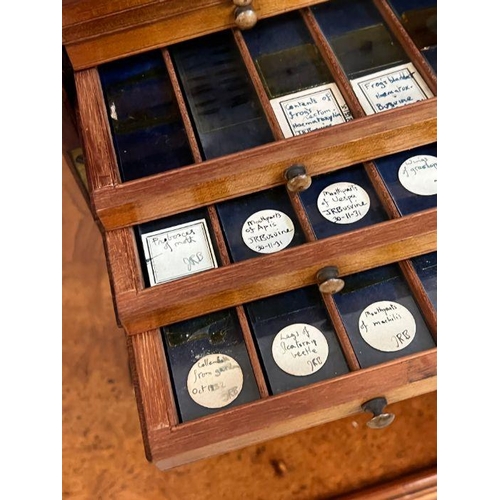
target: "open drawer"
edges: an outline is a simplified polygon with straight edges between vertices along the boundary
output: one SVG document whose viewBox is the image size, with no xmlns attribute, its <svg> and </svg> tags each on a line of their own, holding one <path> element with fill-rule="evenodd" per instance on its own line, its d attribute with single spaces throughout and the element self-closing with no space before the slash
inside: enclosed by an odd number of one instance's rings
<svg viewBox="0 0 500 500">
<path fill-rule="evenodd" d="M 162 470 L 363 411 L 372 412 L 372 427 L 388 426 L 393 418 L 385 405 L 436 390 L 436 247 L 437 208 L 436 79 L 434 67 L 396 5 L 380 0 L 318 2 L 286 3 L 268 11 L 252 30 L 242 31 L 222 23 L 153 43 L 153 51 L 132 35 L 131 45 L 108 54 L 110 33 L 103 35 L 103 52 L 81 51 L 87 42 L 95 46 L 101 35 L 68 44 L 68 54 L 74 65 L 79 118 L 91 205 L 103 237 L 118 323 L 125 331 L 147 457 Z"/>
</svg>

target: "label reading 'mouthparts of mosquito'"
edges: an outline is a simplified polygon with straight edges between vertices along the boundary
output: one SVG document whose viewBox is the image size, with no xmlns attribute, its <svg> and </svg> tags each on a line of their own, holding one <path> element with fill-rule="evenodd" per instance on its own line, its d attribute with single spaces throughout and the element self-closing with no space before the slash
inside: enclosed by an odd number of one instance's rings
<svg viewBox="0 0 500 500">
<path fill-rule="evenodd" d="M 414 339 L 416 332 L 416 324 L 415 319 L 411 312 L 405 307 L 398 303 L 390 301 L 379 301 L 371 304 L 363 310 L 359 318 L 359 330 L 362 337 L 371 347 L 380 351 L 387 352 L 394 352 L 399 351 L 407 347 Z"/>
<path fill-rule="evenodd" d="M 295 323 L 284 328 L 275 336 L 272 347 L 272 352 L 274 360 L 281 370 L 291 375 L 298 376 L 305 376 L 313 374 L 322 368 L 328 357 L 329 349 L 327 341 L 323 333 L 317 328 L 311 325 L 303 323 Z"/>
<path fill-rule="evenodd" d="M 318 197 L 317 203 L 317 207 L 322 216 L 331 222 L 339 224 L 350 224 L 360 220 L 368 213 L 370 206 L 370 199 L 368 193 L 360 186 L 356 184 L 348 182 L 338 182 L 330 185 L 321 191 Z"/>
<path fill-rule="evenodd" d="M 251 215 L 244 223 L 242 229 L 242 237 L 246 246 L 255 252 L 267 254 L 277 252 L 287 247 L 293 239 L 295 233 L 294 224 L 288 215 L 280 211 L 269 209 L 265 209 L 257 212 Z"/>
<path fill-rule="evenodd" d="M 405 189 L 415 194 L 423 196 L 437 195 L 437 157 L 429 155 L 418 155 L 407 159 L 400 167 L 398 173 L 399 180 Z"/>
<path fill-rule="evenodd" d="M 187 382 L 188 393 L 196 403 L 206 408 L 221 408 L 226 406 L 236 399 L 241 392 L 243 385 L 243 372 L 238 362 L 228 355 L 222 354 L 209 354 L 198 360 L 192 367 L 188 375 Z"/>
</svg>

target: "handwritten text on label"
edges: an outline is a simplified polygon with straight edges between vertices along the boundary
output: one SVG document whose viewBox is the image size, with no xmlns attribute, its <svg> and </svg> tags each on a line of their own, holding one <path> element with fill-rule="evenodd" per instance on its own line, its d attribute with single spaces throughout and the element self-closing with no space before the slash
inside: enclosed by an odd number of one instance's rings
<svg viewBox="0 0 500 500">
<path fill-rule="evenodd" d="M 327 359 L 329 351 L 327 340 L 321 331 L 314 326 L 302 323 L 295 323 L 284 328 L 275 336 L 272 347 L 272 351 L 273 357 L 276 363 L 282 370 L 291 375 L 298 376 L 307 376 L 321 369 Z"/>
<path fill-rule="evenodd" d="M 148 233 L 141 236 L 146 259 L 149 278 L 152 286 L 177 279 L 195 273 L 217 267 L 216 259 L 205 220 L 201 219 L 195 221 Z"/>
<path fill-rule="evenodd" d="M 399 351 L 407 347 L 414 339 L 416 332 L 416 322 L 411 312 L 405 307 L 399 303 L 388 301 L 380 301 L 371 304 L 363 310 L 359 318 L 359 330 L 362 337 L 369 345 L 375 349 L 385 352 L 392 352 Z"/>
<path fill-rule="evenodd" d="M 392 109 L 414 103 L 428 98 L 434 96 L 418 73 L 412 63 L 409 63 L 375 73 L 370 75 L 355 79 L 351 81 L 354 91 L 360 102 L 364 110 L 368 114 L 372 114 Z"/>
<path fill-rule="evenodd" d="M 270 101 L 283 133 L 285 137 L 289 137 L 301 135 L 319 129 L 352 120 L 352 116 L 349 109 L 337 87 L 336 84 L 328 84 L 313 88 L 308 90 L 290 94 L 284 97 L 277 98 Z"/>
<path fill-rule="evenodd" d="M 322 216 L 333 223 L 342 224 L 350 224 L 358 221 L 366 215 L 370 207 L 370 199 L 368 193 L 360 186 L 356 184 L 348 182 L 339 182 L 327 186 L 319 195 L 317 201 L 317 207 Z"/>
<path fill-rule="evenodd" d="M 243 385 L 243 373 L 239 364 L 230 356 L 223 354 L 209 354 L 197 361 L 192 367 L 188 375 L 187 382 L 188 393 L 195 402 L 200 405 L 207 408 L 220 408 L 228 405 L 237 398 L 241 392 Z"/>
<path fill-rule="evenodd" d="M 398 173 L 399 180 L 405 189 L 415 194 L 424 196 L 437 195 L 437 157 L 429 155 L 418 155 L 407 159 L 400 167 Z"/>
<path fill-rule="evenodd" d="M 242 237 L 245 245 L 255 252 L 268 254 L 277 252 L 287 247 L 291 242 L 294 236 L 295 232 L 293 223 L 289 216 L 281 211 L 266 209 L 257 212 L 250 216 L 243 225 L 242 230 Z"/>
</svg>

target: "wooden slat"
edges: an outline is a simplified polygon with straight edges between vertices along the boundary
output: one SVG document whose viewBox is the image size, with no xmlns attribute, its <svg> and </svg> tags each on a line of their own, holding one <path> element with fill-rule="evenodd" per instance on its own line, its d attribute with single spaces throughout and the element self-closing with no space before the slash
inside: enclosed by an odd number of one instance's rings
<svg viewBox="0 0 500 500">
<path fill-rule="evenodd" d="M 66 15 L 66 22 L 73 21 L 73 24 L 66 24 L 63 30 L 63 41 L 73 66 L 77 70 L 89 68 L 119 58 L 153 49 L 160 48 L 192 38 L 235 27 L 234 16 L 234 4 L 229 0 L 202 0 L 192 9 L 188 3 L 177 0 L 146 5 L 138 9 L 130 9 L 114 14 L 110 13 L 101 17 L 92 18 L 84 12 Z M 255 0 L 253 6 L 259 19 L 265 18 L 323 2 L 326 0 Z M 86 21 L 81 23 L 75 22 L 78 16 L 86 17 Z"/>
<path fill-rule="evenodd" d="M 342 276 L 436 251 L 437 210 L 433 209 L 375 225 L 285 250 L 276 254 L 268 255 L 233 264 L 143 290 L 138 293 L 133 292 L 117 294 L 118 311 L 123 324 L 129 335 L 197 316 L 310 285 L 315 283 L 315 274 L 320 268 L 330 265 L 337 265 Z"/>
<path fill-rule="evenodd" d="M 354 92 L 350 83 L 338 59 L 332 49 L 310 9 L 305 9 L 301 11 L 303 20 L 320 52 L 343 96 L 354 118 L 359 118 L 366 115 Z"/>
<path fill-rule="evenodd" d="M 435 500 L 437 497 L 437 471 L 435 466 L 433 468 L 406 475 L 395 480 L 359 490 L 346 495 L 336 496 L 334 500 Z"/>
<path fill-rule="evenodd" d="M 436 390 L 436 374 L 437 350 L 433 349 L 387 363 L 345 375 L 341 377 L 287 392 L 180 425 L 173 432 L 164 428 L 150 434 L 150 441 L 153 461 L 162 470 L 295 432 L 299 429 L 303 429 L 348 416 L 360 413 L 362 403 L 375 397 L 385 396 L 389 404 Z"/>
<path fill-rule="evenodd" d="M 437 136 L 437 100 L 433 98 L 410 105 L 313 132 L 303 136 L 294 137 L 234 154 L 204 162 L 202 166 L 194 165 L 129 182 L 113 187 L 100 189 L 93 194 L 94 205 L 99 219 L 107 230 L 144 222 L 197 207 L 211 204 L 284 184 L 283 172 L 294 163 L 303 163 L 311 175 L 321 174 L 433 142 Z"/>
<path fill-rule="evenodd" d="M 129 360 L 143 437 L 147 458 L 151 461 L 150 434 L 158 430 L 170 428 L 179 423 L 172 384 L 169 376 L 166 357 L 162 343 L 160 330 L 152 330 L 133 337 L 129 337 L 127 341 Z"/>
<path fill-rule="evenodd" d="M 419 277 L 410 261 L 401 261 L 399 264 L 402 272 L 423 315 L 427 325 L 435 341 L 437 340 L 437 314 L 427 294 Z"/>
<path fill-rule="evenodd" d="M 81 124 L 81 132 L 85 155 L 85 160 L 88 183 L 91 192 L 106 186 L 113 186 L 119 182 L 118 168 L 109 125 L 105 104 L 98 73 L 96 69 L 90 69 L 85 71 L 75 73 L 75 82 L 77 91 L 79 112 Z"/>
<path fill-rule="evenodd" d="M 386 0 L 373 0 L 376 6 L 395 37 L 404 49 L 417 70 L 424 80 L 433 94 L 437 96 L 437 78 L 433 70 L 411 38 Z"/>
</svg>

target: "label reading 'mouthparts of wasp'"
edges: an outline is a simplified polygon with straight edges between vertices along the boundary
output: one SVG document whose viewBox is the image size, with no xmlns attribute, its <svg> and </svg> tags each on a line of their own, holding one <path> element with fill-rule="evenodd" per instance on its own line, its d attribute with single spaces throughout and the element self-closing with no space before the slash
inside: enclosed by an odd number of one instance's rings
<svg viewBox="0 0 500 500">
<path fill-rule="evenodd" d="M 390 301 L 379 301 L 371 304 L 363 310 L 359 318 L 359 331 L 363 339 L 373 348 L 385 352 L 394 352 L 399 351 L 407 347 L 414 339 L 416 332 L 416 324 L 415 319 L 411 312 L 405 307 L 398 303 Z"/>
<path fill-rule="evenodd" d="M 293 239 L 295 233 L 294 224 L 288 215 L 280 211 L 269 209 L 265 209 L 257 212 L 251 215 L 244 223 L 242 229 L 242 237 L 246 246 L 255 252 L 267 254 L 277 252 L 287 247 Z"/>
<path fill-rule="evenodd" d="M 272 352 L 274 360 L 281 370 L 291 375 L 298 376 L 305 376 L 313 374 L 322 368 L 328 357 L 329 349 L 327 341 L 323 333 L 317 328 L 311 325 L 303 323 L 295 323 L 284 328 L 275 336 L 272 347 Z"/>
<path fill-rule="evenodd" d="M 188 392 L 192 399 L 198 404 L 206 408 L 221 408 L 226 406 L 236 399 L 241 392 L 243 385 L 243 372 L 238 362 L 228 355 L 222 354 L 209 354 L 198 360 L 192 367 L 187 378 L 187 386 Z"/>
<path fill-rule="evenodd" d="M 370 207 L 370 199 L 368 193 L 360 186 L 356 184 L 348 182 L 338 182 L 330 185 L 321 191 L 317 200 L 317 207 L 322 216 L 331 222 L 339 224 L 350 224 L 361 220 L 367 213 Z"/>
<path fill-rule="evenodd" d="M 398 173 L 399 180 L 405 189 L 415 194 L 423 196 L 437 195 L 437 157 L 429 155 L 418 155 L 407 159 L 400 167 Z"/>
</svg>

